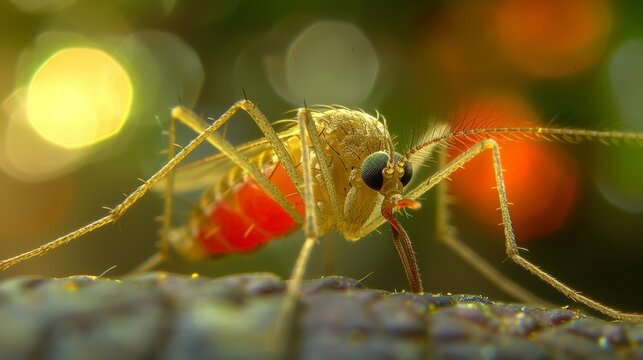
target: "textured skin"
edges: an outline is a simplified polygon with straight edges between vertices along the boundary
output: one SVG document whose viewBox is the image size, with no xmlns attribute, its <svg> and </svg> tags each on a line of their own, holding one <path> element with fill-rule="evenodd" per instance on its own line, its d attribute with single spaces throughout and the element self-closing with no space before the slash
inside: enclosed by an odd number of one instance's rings
<svg viewBox="0 0 643 360">
<path fill-rule="evenodd" d="M 270 274 L 246 274 L 217 279 L 195 278 L 159 273 L 151 273 L 119 281 L 78 276 L 62 279 L 23 277 L 0 282 L 0 359 L 158 359 L 274 358 L 273 346 L 265 341 L 273 328 L 285 286 L 284 282 Z M 643 324 L 607 322 L 562 309 L 543 310 L 527 306 L 496 304 L 481 296 L 395 293 L 365 289 L 354 279 L 331 277 L 312 281 L 305 284 L 286 349 L 288 357 L 308 359 L 346 358 L 387 359 L 447 358 L 451 359 L 488 358 L 544 359 L 549 358 L 643 358 Z"/>
</svg>

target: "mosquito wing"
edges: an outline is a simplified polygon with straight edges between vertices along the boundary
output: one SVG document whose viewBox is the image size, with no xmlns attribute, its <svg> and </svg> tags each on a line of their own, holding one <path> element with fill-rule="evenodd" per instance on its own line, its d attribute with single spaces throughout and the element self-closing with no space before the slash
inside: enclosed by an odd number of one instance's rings
<svg viewBox="0 0 643 360">
<path fill-rule="evenodd" d="M 223 154 L 218 153 L 196 161 L 195 161 L 176 169 L 174 173 L 174 182 L 173 189 L 174 193 L 186 193 L 206 188 L 211 186 L 237 168 L 236 164 Z M 264 153 L 268 153 L 272 156 L 272 146 L 267 139 L 263 138 L 240 145 L 236 149 L 241 155 L 251 160 Z M 296 126 L 290 126 L 289 128 L 277 134 L 278 138 L 283 141 L 290 137 L 299 135 Z M 164 191 L 167 183 L 166 179 L 162 179 L 153 186 L 153 191 L 160 192 Z"/>
</svg>

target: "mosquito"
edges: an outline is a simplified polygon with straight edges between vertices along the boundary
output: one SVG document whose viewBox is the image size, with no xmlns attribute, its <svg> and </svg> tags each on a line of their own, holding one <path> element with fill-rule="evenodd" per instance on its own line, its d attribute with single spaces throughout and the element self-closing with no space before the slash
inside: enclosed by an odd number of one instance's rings
<svg viewBox="0 0 643 360">
<path fill-rule="evenodd" d="M 277 132 L 255 104 L 241 99 L 210 124 L 188 108 L 178 106 L 171 110 L 169 161 L 104 217 L 35 249 L 0 262 L 0 270 L 45 253 L 118 219 L 150 189 L 162 185 L 165 190 L 163 233 L 157 253 L 139 267 L 140 271 L 150 269 L 168 257 L 172 249 L 188 259 L 197 260 L 219 255 L 252 251 L 268 242 L 303 228 L 305 239 L 293 269 L 282 307 L 280 333 L 287 330 L 287 321 L 293 310 L 311 251 L 318 237 L 334 229 L 350 241 L 357 241 L 387 223 L 392 233 L 392 239 L 403 266 L 411 291 L 420 293 L 424 291 L 418 265 L 409 236 L 397 218 L 399 213 L 420 208 L 419 198 L 434 187 L 438 186 L 438 238 L 500 287 L 522 301 L 544 303 L 540 299 L 505 277 L 455 237 L 446 217 L 445 179 L 476 156 L 491 156 L 505 240 L 505 250 L 507 257 L 570 298 L 615 319 L 643 322 L 643 315 L 622 312 L 597 302 L 564 284 L 523 257 L 516 243 L 505 187 L 500 149 L 493 136 L 569 141 L 592 140 L 604 142 L 619 141 L 643 143 L 643 133 L 536 127 L 505 127 L 455 130 L 439 125 L 403 155 L 395 151 L 393 137 L 389 134 L 384 116 L 338 106 L 303 107 L 296 110 L 296 119 L 282 121 L 286 129 Z M 213 173 L 215 179 L 201 197 L 200 201 L 184 226 L 171 230 L 172 195 L 176 190 L 197 187 L 204 171 Z M 235 147 L 217 132 L 239 111 L 245 111 L 264 134 L 263 138 Z M 216 155 L 178 169 L 176 183 L 174 170 L 193 150 L 206 141 L 220 151 Z M 433 174 L 410 185 L 413 174 L 413 163 L 421 163 L 437 151 L 440 165 Z M 177 120 L 199 134 L 190 143 L 174 154 Z M 447 163 L 445 154 L 447 148 L 466 141 L 474 144 Z"/>
</svg>

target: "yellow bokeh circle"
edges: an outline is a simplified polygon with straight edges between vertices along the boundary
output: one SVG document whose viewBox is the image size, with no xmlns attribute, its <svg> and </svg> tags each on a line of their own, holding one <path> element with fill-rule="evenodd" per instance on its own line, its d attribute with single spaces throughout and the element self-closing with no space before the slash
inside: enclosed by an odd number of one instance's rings
<svg viewBox="0 0 643 360">
<path fill-rule="evenodd" d="M 28 120 L 35 131 L 48 141 L 65 148 L 78 148 L 88 146 L 117 133 L 122 127 L 129 114 L 132 102 L 132 86 L 129 76 L 123 68 L 112 56 L 98 49 L 77 47 L 60 50 L 45 61 L 34 74 L 28 87 L 26 107 Z"/>
</svg>

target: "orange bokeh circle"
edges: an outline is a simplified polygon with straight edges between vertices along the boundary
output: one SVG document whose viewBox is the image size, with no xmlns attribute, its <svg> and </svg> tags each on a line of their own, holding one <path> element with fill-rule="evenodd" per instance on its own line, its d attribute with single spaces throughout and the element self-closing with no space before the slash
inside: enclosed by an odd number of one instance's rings
<svg viewBox="0 0 643 360">
<path fill-rule="evenodd" d="M 578 171 L 574 160 L 560 145 L 542 140 L 510 140 L 496 136 L 490 136 L 499 142 L 505 183 L 508 197 L 513 224 L 519 241 L 533 239 L 550 234 L 560 229 L 568 220 L 577 196 Z M 456 196 L 458 204 L 473 217 L 484 224 L 501 229 L 498 225 L 501 221 L 499 203 L 491 157 L 488 153 L 482 153 L 452 175 L 449 190 Z M 532 120 L 537 119 L 528 105 L 517 98 L 497 97 L 474 102 L 466 106 L 469 111 L 463 111 L 457 116 L 455 128 L 514 126 L 537 126 Z M 460 146 L 451 150 L 449 154 L 452 159 L 464 149 Z M 467 143 L 473 145 L 473 140 Z"/>
<path fill-rule="evenodd" d="M 495 24 L 501 49 L 512 64 L 532 75 L 542 77 L 557 77 L 576 73 L 587 69 L 596 64 L 606 48 L 612 22 L 610 6 L 603 0 L 511 0 L 502 2 L 496 9 Z"/>
</svg>

